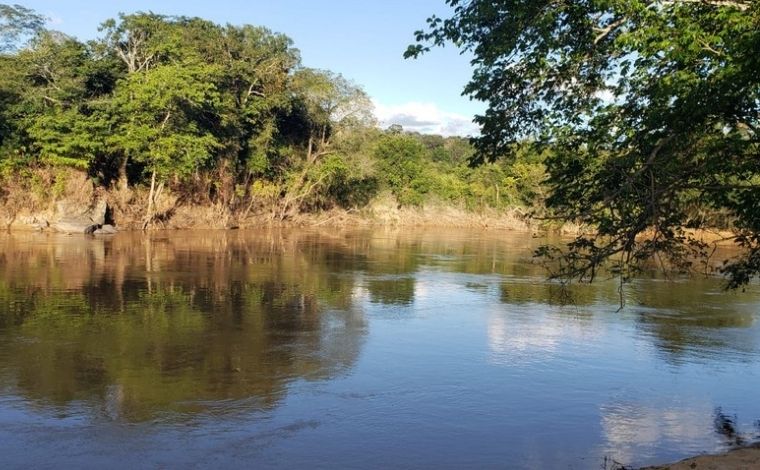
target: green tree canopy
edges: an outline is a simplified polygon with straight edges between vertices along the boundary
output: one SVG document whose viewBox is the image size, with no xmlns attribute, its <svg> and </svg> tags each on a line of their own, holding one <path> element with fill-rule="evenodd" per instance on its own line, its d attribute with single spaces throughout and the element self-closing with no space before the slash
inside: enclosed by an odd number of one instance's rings
<svg viewBox="0 0 760 470">
<path fill-rule="evenodd" d="M 89 103 L 96 93 L 90 87 L 98 79 L 92 78 L 94 58 L 87 46 L 73 38 L 54 31 L 40 32 L 32 42 L 32 47 L 19 53 L 19 62 L 24 73 L 22 88 L 22 98 L 16 107 L 16 115 L 31 140 L 31 147 L 39 152 L 40 160 L 49 164 L 71 166 L 86 169 L 102 148 L 105 130 L 94 131 L 101 124 L 97 115 L 92 115 Z"/>
<path fill-rule="evenodd" d="M 365 127 L 373 124 L 372 105 L 368 96 L 360 87 L 338 74 L 327 71 L 305 68 L 294 74 L 293 85 L 295 104 L 303 111 L 303 115 L 307 117 L 305 125 L 308 135 L 307 161 L 312 161 L 329 151 L 332 138 L 344 131 L 352 128 Z"/>
<path fill-rule="evenodd" d="M 417 205 L 421 203 L 423 195 L 428 191 L 429 182 L 423 174 L 423 167 L 422 160 L 425 153 L 425 147 L 413 137 L 408 135 L 390 133 L 378 140 L 374 152 L 379 164 L 381 179 L 396 197 L 401 205 Z"/>
<path fill-rule="evenodd" d="M 710 214 L 727 213 L 735 242 L 746 248 L 744 256 L 725 266 L 733 287 L 745 283 L 760 271 L 760 1 L 686 0 L 664 1 L 592 0 L 573 2 L 546 0 L 446 0 L 455 11 L 449 19 L 430 17 L 427 30 L 416 32 L 417 43 L 408 48 L 406 57 L 417 57 L 431 47 L 451 42 L 473 54 L 474 74 L 464 93 L 489 104 L 485 113 L 476 118 L 483 132 L 475 141 L 478 151 L 475 163 L 507 154 L 519 140 L 552 147 L 552 157 L 547 160 L 551 193 L 546 203 L 562 219 L 591 225 L 596 234 L 577 238 L 562 255 L 561 274 L 592 278 L 599 267 L 612 258 L 622 271 L 663 253 L 677 266 L 684 266 L 691 254 L 704 252 L 705 246 L 694 239 L 688 229 L 711 225 Z"/>
</svg>

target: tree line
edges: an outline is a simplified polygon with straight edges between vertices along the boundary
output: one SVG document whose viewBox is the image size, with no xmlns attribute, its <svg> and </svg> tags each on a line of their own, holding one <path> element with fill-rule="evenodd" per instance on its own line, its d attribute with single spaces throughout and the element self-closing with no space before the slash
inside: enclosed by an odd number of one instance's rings
<svg viewBox="0 0 760 470">
<path fill-rule="evenodd" d="M 288 37 L 259 26 L 221 25 L 199 18 L 165 16 L 152 13 L 123 14 L 101 24 L 99 38 L 85 42 L 59 32 L 45 29 L 45 17 L 18 5 L 0 5 L 0 169 L 3 178 L 24 181 L 32 169 L 74 168 L 87 173 L 96 186 L 108 189 L 144 189 L 145 196 L 134 202 L 144 211 L 143 227 L 149 227 L 160 218 L 155 201 L 168 191 L 179 196 L 180 204 L 217 204 L 240 217 L 261 213 L 274 220 L 286 220 L 298 214 L 336 208 L 360 208 L 382 194 L 390 194 L 399 205 L 419 205 L 433 199 L 470 208 L 533 205 L 542 198 L 543 155 L 526 153 L 520 161 L 469 168 L 473 150 L 467 139 L 406 133 L 398 125 L 381 131 L 374 119 L 371 101 L 361 87 L 337 73 L 303 67 L 298 51 Z"/>
</svg>

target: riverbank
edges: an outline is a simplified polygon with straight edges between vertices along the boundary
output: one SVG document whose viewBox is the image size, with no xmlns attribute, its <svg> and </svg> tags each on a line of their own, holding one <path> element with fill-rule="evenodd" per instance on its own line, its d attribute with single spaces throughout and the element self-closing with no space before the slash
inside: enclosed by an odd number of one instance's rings
<svg viewBox="0 0 760 470">
<path fill-rule="evenodd" d="M 352 228 L 387 227 L 430 228 L 457 228 L 527 232 L 534 234 L 554 234 L 570 236 L 588 233 L 591 229 L 576 224 L 549 222 L 533 217 L 534 208 L 518 206 L 497 209 L 488 205 L 473 208 L 433 199 L 416 206 L 401 205 L 391 193 L 381 193 L 362 206 L 349 209 L 335 208 L 284 214 L 280 199 L 263 197 L 243 204 L 224 204 L 206 199 L 178 195 L 167 189 L 153 196 L 153 206 L 149 218 L 146 201 L 151 197 L 147 187 L 108 187 L 96 186 L 84 173 L 72 170 L 58 170 L 58 179 L 50 171 L 39 171 L 37 177 L 21 185 L 7 179 L 0 193 L 0 226 L 7 231 L 32 231 L 78 233 L 100 230 L 105 233 L 134 230 L 249 229 L 268 227 L 319 227 Z M 733 246 L 732 233 L 720 230 L 690 230 L 689 236 L 711 245 L 720 246 Z M 641 236 L 645 238 L 651 235 L 645 232 Z"/>
<path fill-rule="evenodd" d="M 41 172 L 39 187 L 28 188 L 24 185 L 5 184 L 0 200 L 0 222 L 3 228 L 10 231 L 44 231 L 70 233 L 81 233 L 94 226 L 111 225 L 122 231 L 149 229 L 207 229 L 256 228 L 277 226 L 300 227 L 369 227 L 373 226 L 394 227 L 428 227 L 469 228 L 541 232 L 547 231 L 577 233 L 577 228 L 568 225 L 553 227 L 530 218 L 530 208 L 518 207 L 497 209 L 487 206 L 472 208 L 432 199 L 416 206 L 402 205 L 390 194 L 381 194 L 360 207 L 347 209 L 340 208 L 284 213 L 279 198 L 254 200 L 245 204 L 223 203 L 177 195 L 168 190 L 155 195 L 149 218 L 146 202 L 150 196 L 147 188 L 121 187 L 105 188 L 94 185 L 84 174 L 72 171 L 64 178 L 48 180 L 49 174 Z"/>
<path fill-rule="evenodd" d="M 150 225 L 150 230 L 189 230 L 248 229 L 268 227 L 334 227 L 339 228 L 392 227 L 469 228 L 530 232 L 541 232 L 574 233 L 574 227 L 567 226 L 547 228 L 530 220 L 526 213 L 518 209 L 503 211 L 489 209 L 476 212 L 451 206 L 433 204 L 420 207 L 395 209 L 373 206 L 358 210 L 336 209 L 314 213 L 303 213 L 281 220 L 262 214 L 249 215 L 243 218 L 216 206 L 182 206 L 174 209 L 170 217 L 161 218 Z M 64 202 L 58 204 L 57 208 L 39 212 L 23 212 L 13 217 L 6 217 L 3 221 L 4 228 L 9 231 L 44 231 L 69 233 L 80 232 L 92 223 L 103 224 L 107 221 L 121 231 L 142 230 L 143 220 L 139 217 L 121 216 L 110 213 L 104 218 L 98 214 L 98 209 L 104 207 L 111 211 L 111 206 L 96 205 L 92 206 L 72 206 Z M 72 219 L 82 220 L 78 225 L 66 221 Z"/>
<path fill-rule="evenodd" d="M 726 453 L 714 455 L 703 455 L 686 459 L 675 463 L 658 466 L 654 466 L 642 468 L 641 470 L 715 470 L 738 469 L 756 469 L 760 468 L 760 442 L 750 446 L 734 449 Z"/>
</svg>

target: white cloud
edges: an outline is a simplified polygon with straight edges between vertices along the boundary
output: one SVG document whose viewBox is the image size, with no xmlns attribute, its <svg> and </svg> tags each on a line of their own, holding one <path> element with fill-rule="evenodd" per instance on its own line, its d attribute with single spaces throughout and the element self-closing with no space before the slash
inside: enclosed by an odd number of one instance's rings
<svg viewBox="0 0 760 470">
<path fill-rule="evenodd" d="M 435 103 L 410 102 L 399 105 L 386 106 L 374 100 L 375 114 L 381 127 L 385 128 L 394 124 L 401 125 L 405 130 L 418 132 L 426 134 L 438 134 L 446 136 L 464 136 L 479 134 L 478 126 L 472 122 L 472 117 L 456 113 L 443 111 Z"/>
<path fill-rule="evenodd" d="M 489 312 L 487 327 L 488 343 L 491 355 L 490 361 L 497 364 L 511 364 L 546 360 L 554 355 L 560 348 L 563 342 L 573 342 L 581 344 L 587 342 L 596 330 L 590 327 L 588 320 L 580 319 L 569 321 L 567 317 L 556 315 L 542 307 L 530 305 L 520 308 L 531 314 L 523 315 L 509 315 L 503 306 L 498 306 Z"/>
<path fill-rule="evenodd" d="M 708 451 L 717 451 L 718 443 L 715 435 L 714 410 L 708 402 L 694 401 L 684 405 L 678 404 L 672 407 L 661 407 L 634 402 L 605 404 L 601 406 L 601 425 L 606 442 L 604 453 L 624 465 L 629 465 L 635 460 L 642 461 L 652 456 L 653 451 L 659 447 L 666 447 L 668 443 L 678 443 L 683 446 L 687 442 L 705 443 L 699 446 Z M 717 448 L 701 447 L 713 445 Z"/>
</svg>

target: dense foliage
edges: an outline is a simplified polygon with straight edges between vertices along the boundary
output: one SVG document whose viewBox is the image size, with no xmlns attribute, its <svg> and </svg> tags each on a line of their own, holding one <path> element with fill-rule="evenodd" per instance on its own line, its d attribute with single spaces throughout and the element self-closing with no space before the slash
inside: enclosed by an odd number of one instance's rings
<svg viewBox="0 0 760 470">
<path fill-rule="evenodd" d="M 44 18 L 20 6 L 0 5 L 0 169 L 6 179 L 23 180 L 32 168 L 75 168 L 87 173 L 97 186 L 110 190 L 144 188 L 146 195 L 132 204 L 141 206 L 145 228 L 168 216 L 158 210 L 156 200 L 168 192 L 178 196 L 178 204 L 214 204 L 240 218 L 259 213 L 280 221 L 304 212 L 336 208 L 362 208 L 379 195 L 390 194 L 401 207 L 437 200 L 471 209 L 533 204 L 542 197 L 537 188 L 544 172 L 542 158 L 526 158 L 518 164 L 499 163 L 476 169 L 466 166 L 473 149 L 466 139 L 405 133 L 397 125 L 384 132 L 376 127 L 369 98 L 360 87 L 336 73 L 303 67 L 290 39 L 263 27 L 219 25 L 198 18 L 170 17 L 147 13 L 130 14 L 102 23 L 100 38 L 86 43 L 60 33 L 43 29 Z"/>
<path fill-rule="evenodd" d="M 548 164 L 550 194 L 546 205 L 564 220 L 582 222 L 594 228 L 594 235 L 579 237 L 563 251 L 547 248 L 541 253 L 559 258 L 563 263 L 559 274 L 590 279 L 609 259 L 624 275 L 647 259 L 663 255 L 671 266 L 684 266 L 691 254 L 705 254 L 706 246 L 694 238 L 692 229 L 725 225 L 734 232 L 729 237 L 745 249 L 744 256 L 725 266 L 733 286 L 741 285 L 760 273 L 760 80 L 760 2 L 753 0 L 682 0 L 668 1 L 590 0 L 571 2 L 548 0 L 446 0 L 455 11 L 450 19 L 429 18 L 427 30 L 417 32 L 417 43 L 409 48 L 406 56 L 415 57 L 435 46 L 451 42 L 474 54 L 474 75 L 464 92 L 489 104 L 486 113 L 477 118 L 483 134 L 475 140 L 478 162 L 508 153 L 515 143 L 527 140 L 552 149 Z"/>
</svg>

